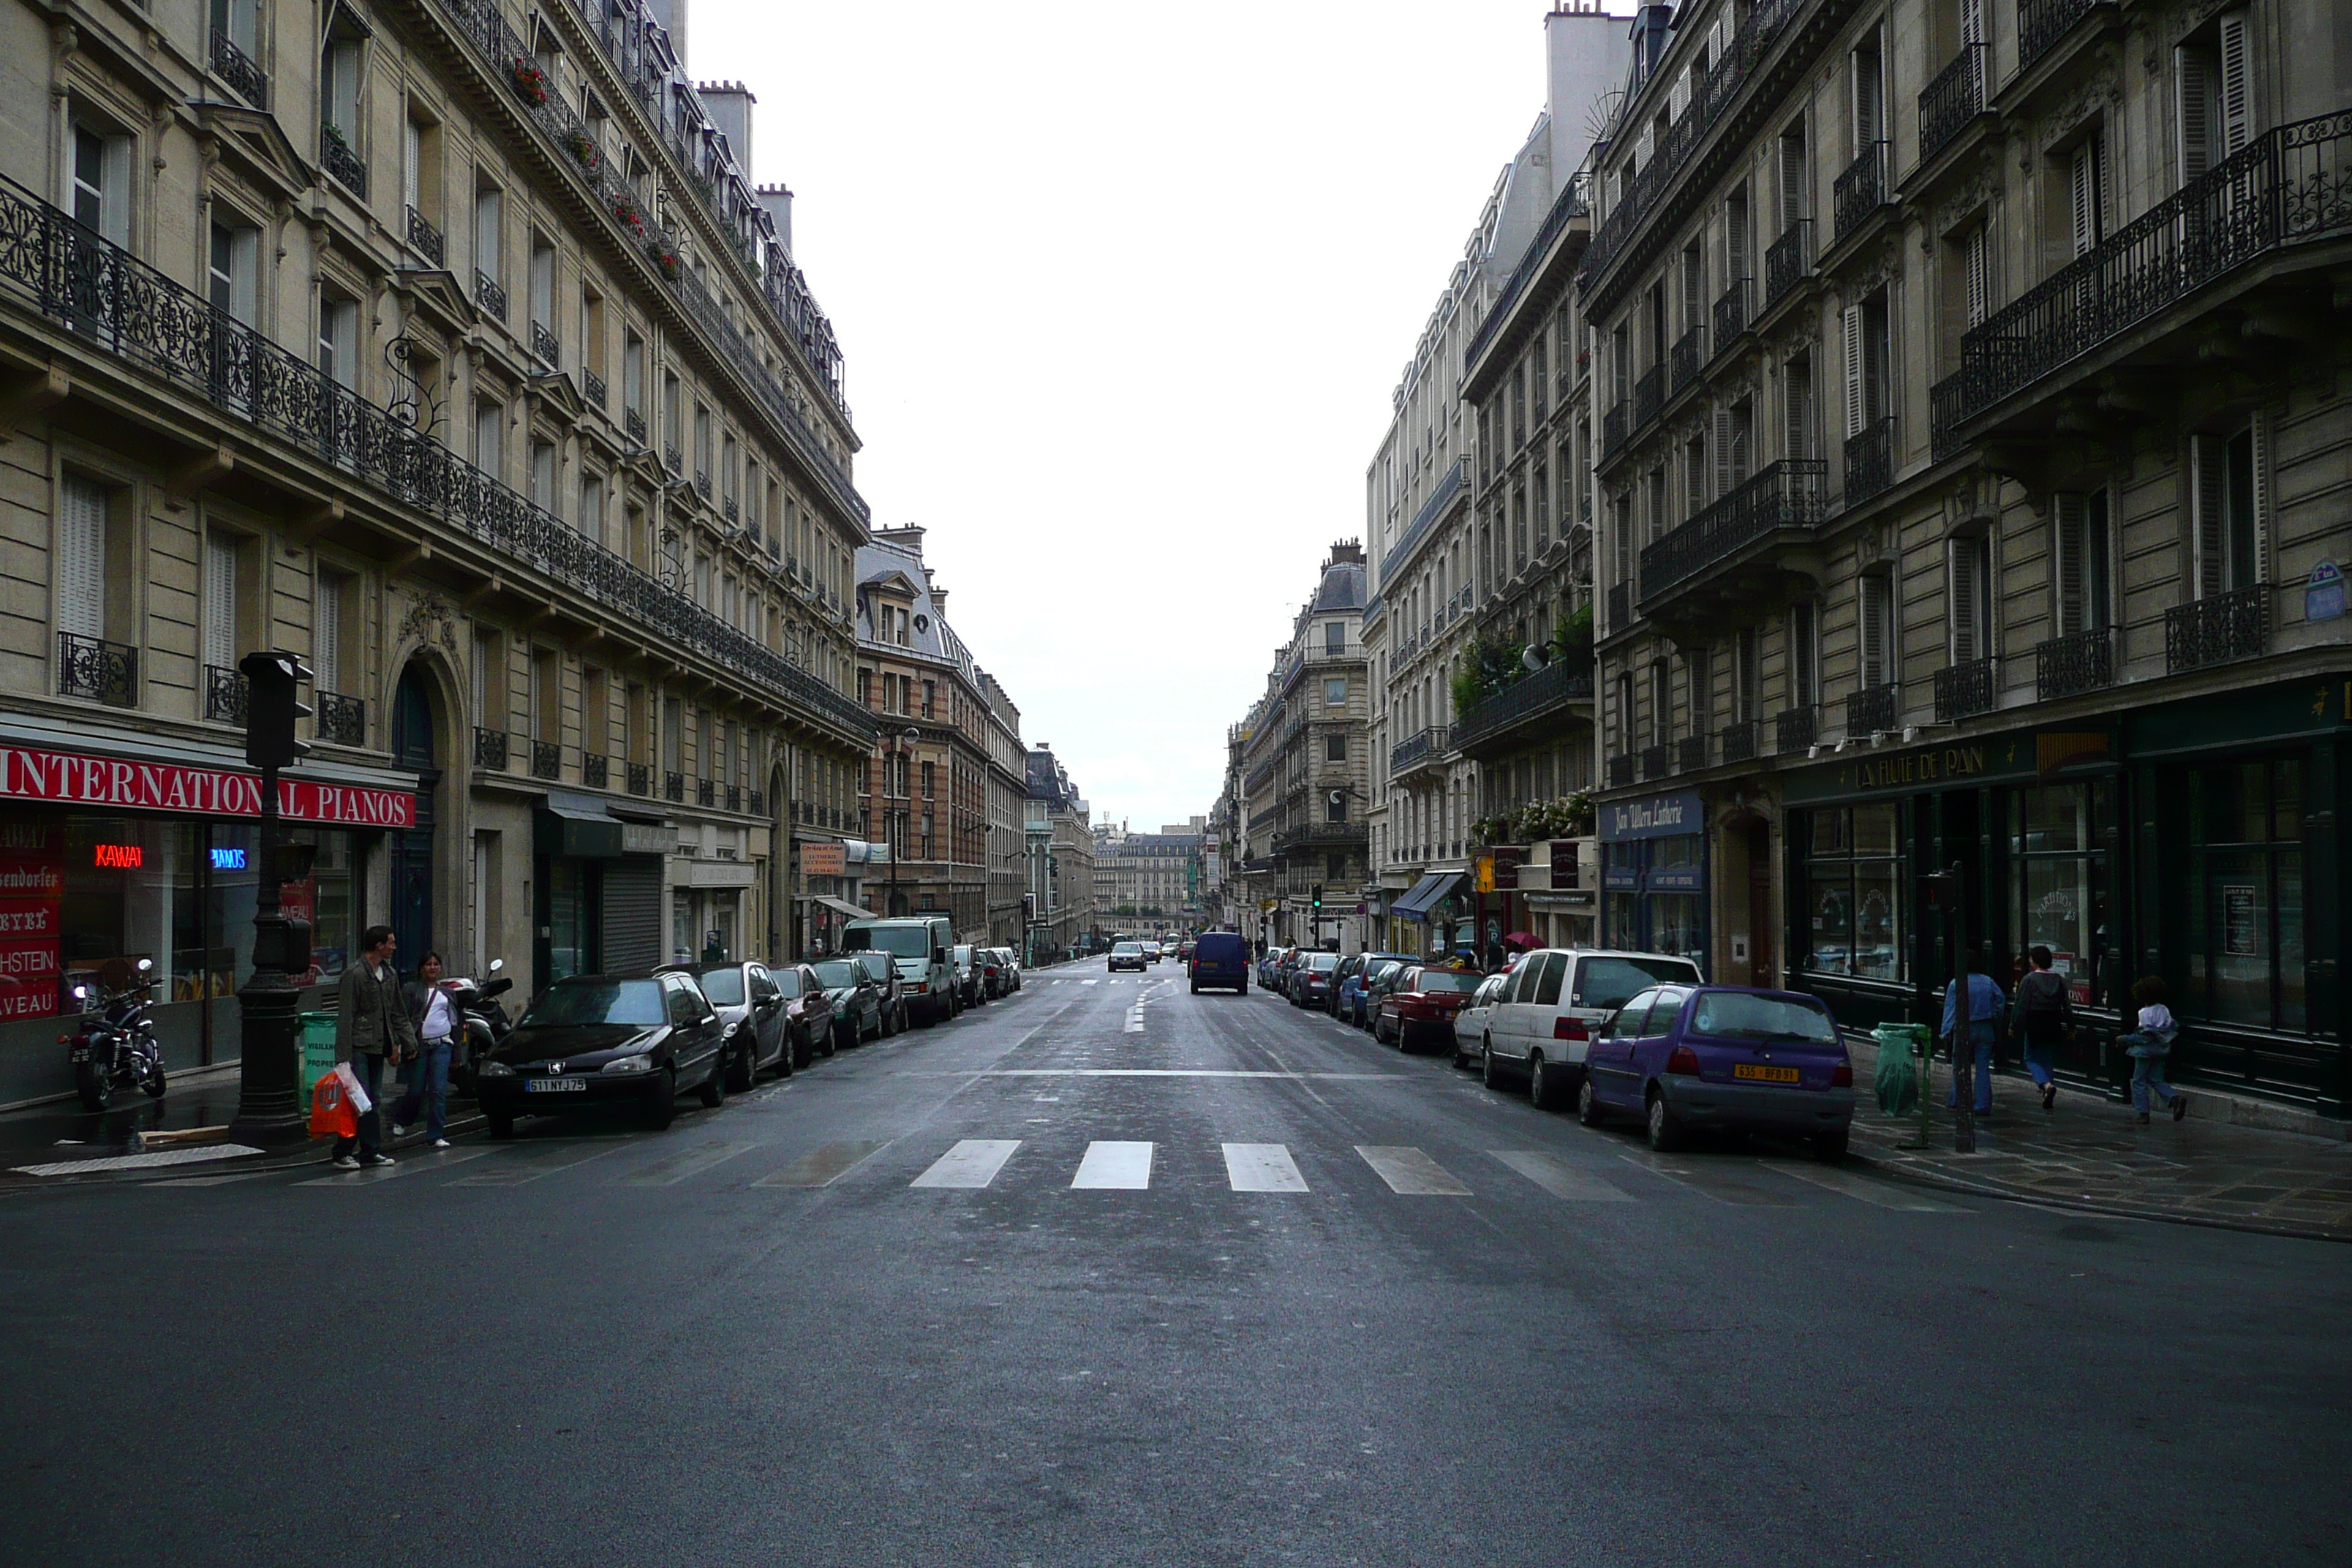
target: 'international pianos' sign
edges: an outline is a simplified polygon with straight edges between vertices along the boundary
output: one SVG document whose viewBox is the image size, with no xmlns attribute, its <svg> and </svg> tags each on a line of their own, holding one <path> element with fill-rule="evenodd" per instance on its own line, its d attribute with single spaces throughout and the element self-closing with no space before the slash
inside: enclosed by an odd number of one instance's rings
<svg viewBox="0 0 2352 1568">
<path fill-rule="evenodd" d="M 261 814 L 261 778 L 241 771 L 197 768 L 14 747 L 0 748 L 0 799 L 212 816 L 257 817 Z M 415 796 L 410 793 L 280 778 L 279 813 L 288 819 L 328 825 L 373 828 L 408 828 L 415 825 Z"/>
</svg>

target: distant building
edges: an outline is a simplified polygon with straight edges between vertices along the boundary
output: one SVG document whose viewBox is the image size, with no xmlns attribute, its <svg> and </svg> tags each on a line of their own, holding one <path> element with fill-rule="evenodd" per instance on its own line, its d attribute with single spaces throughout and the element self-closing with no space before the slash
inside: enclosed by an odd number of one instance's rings
<svg viewBox="0 0 2352 1568">
<path fill-rule="evenodd" d="M 1101 935 L 1128 931 L 1150 935 L 1192 929 L 1202 923 L 1202 853 L 1205 843 L 1205 819 L 1200 832 L 1189 829 L 1154 834 L 1130 834 L 1123 825 L 1104 825 L 1094 829 L 1095 925 Z"/>
<path fill-rule="evenodd" d="M 1049 745 L 1042 743 L 1027 751 L 1024 816 L 1028 938 L 1024 952 L 1030 963 L 1049 962 L 1076 951 L 1090 930 L 1095 904 L 1094 843 L 1088 822 L 1088 806 Z"/>
</svg>

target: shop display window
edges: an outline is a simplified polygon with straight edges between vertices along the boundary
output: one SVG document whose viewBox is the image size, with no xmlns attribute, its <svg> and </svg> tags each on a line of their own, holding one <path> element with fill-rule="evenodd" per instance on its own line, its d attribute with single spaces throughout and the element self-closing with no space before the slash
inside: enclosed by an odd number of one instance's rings
<svg viewBox="0 0 2352 1568">
<path fill-rule="evenodd" d="M 2293 758 L 2228 763 L 2189 772 L 2189 934 L 2185 1015 L 2218 1022 L 2297 1032 L 2306 1028 L 2302 763 Z"/>
<path fill-rule="evenodd" d="M 153 962 L 157 1003 L 193 1000 L 205 994 L 205 944 L 196 858 L 200 842 L 199 825 L 152 818 L 71 814 L 50 821 L 61 828 L 62 882 L 58 930 L 61 1009 L 75 1010 L 66 998 L 78 984 L 102 985 L 110 973 L 118 980 L 142 958 Z"/>
<path fill-rule="evenodd" d="M 310 846 L 314 852 L 310 877 L 285 883 L 281 891 L 281 907 L 286 916 L 310 921 L 312 966 L 307 980 L 314 984 L 337 981 L 352 957 L 357 933 L 355 922 L 358 901 L 352 834 L 334 830 L 299 828 L 287 832 L 288 843 Z"/>
<path fill-rule="evenodd" d="M 1807 944 L 1802 965 L 1809 972 L 1900 982 L 1908 975 L 1909 886 L 1903 844 L 1901 803 L 1815 809 L 1805 814 L 1800 830 L 1806 853 L 1804 872 L 1810 915 L 1801 935 Z"/>
<path fill-rule="evenodd" d="M 2041 944 L 2052 950 L 2053 972 L 2065 977 L 2076 1005 L 2115 1005 L 2116 970 L 2123 962 L 2110 907 L 2107 837 L 2114 819 L 2112 784 L 2102 781 L 2014 790 L 2008 804 L 2011 848 L 2015 860 L 2016 924 L 2021 952 Z"/>
</svg>

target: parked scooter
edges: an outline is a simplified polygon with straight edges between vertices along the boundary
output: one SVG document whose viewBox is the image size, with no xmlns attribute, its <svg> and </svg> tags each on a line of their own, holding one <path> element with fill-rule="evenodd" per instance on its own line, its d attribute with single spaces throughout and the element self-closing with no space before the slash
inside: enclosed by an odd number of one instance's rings
<svg viewBox="0 0 2352 1568">
<path fill-rule="evenodd" d="M 450 1087 L 471 1093 L 477 1067 L 506 1037 L 513 1026 L 502 1005 L 495 999 L 512 989 L 512 977 L 499 973 L 504 967 L 503 959 L 490 962 L 491 978 L 483 983 L 462 977 L 445 978 L 440 984 L 449 994 L 462 1018 L 461 1038 L 451 1058 Z"/>
<path fill-rule="evenodd" d="M 115 1093 L 136 1086 L 158 1100 L 166 1093 L 166 1075 L 148 1006 L 153 987 L 152 960 L 140 959 L 134 966 L 118 958 L 100 970 L 100 986 L 77 985 L 72 993 L 82 1009 L 77 1031 L 58 1037 L 68 1046 L 77 1091 L 85 1109 L 94 1112 L 105 1111 Z"/>
</svg>

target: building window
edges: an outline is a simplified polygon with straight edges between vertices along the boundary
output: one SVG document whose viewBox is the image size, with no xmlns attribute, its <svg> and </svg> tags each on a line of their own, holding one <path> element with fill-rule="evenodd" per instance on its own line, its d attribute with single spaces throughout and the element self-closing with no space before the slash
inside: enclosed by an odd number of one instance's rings
<svg viewBox="0 0 2352 1568">
<path fill-rule="evenodd" d="M 2294 758 L 2266 762 L 2231 763 L 2190 771 L 2189 781 L 2191 910 L 2184 1013 L 2217 1022 L 2292 1031 L 2306 1027 L 2302 763 Z"/>
<path fill-rule="evenodd" d="M 2066 977 L 2077 1005 L 2110 1005 L 2109 987 L 2101 983 L 2112 969 L 2119 981 L 2122 954 L 2105 946 L 2116 939 L 2108 905 L 2108 870 L 2105 848 L 2113 824 L 2112 786 L 2105 781 L 2016 789 L 2009 798 L 2011 846 L 2016 859 L 2016 917 L 2021 949 L 2044 944 L 2052 950 L 2053 972 Z"/>
<path fill-rule="evenodd" d="M 1324 683 L 1324 699 L 1327 706 L 1337 707 L 1345 705 L 1348 696 L 1348 680 L 1344 678 L 1329 678 Z"/>
<path fill-rule="evenodd" d="M 477 467 L 495 478 L 502 477 L 505 412 L 502 405 L 495 403 L 478 404 L 475 420 L 475 462 Z"/>
<path fill-rule="evenodd" d="M 2112 538 L 2107 493 L 2103 489 L 2086 493 L 2058 493 L 2053 508 L 2053 587 L 2056 630 L 2062 637 L 2112 626 Z"/>
<path fill-rule="evenodd" d="M 65 474 L 60 488 L 58 525 L 58 547 L 56 573 L 56 618 L 58 631 L 93 639 L 104 638 L 106 627 L 107 551 L 107 494 L 101 486 L 81 476 Z"/>
<path fill-rule="evenodd" d="M 1858 644 L 1861 688 L 1868 689 L 1900 681 L 1899 652 L 1895 624 L 1895 597 L 1891 574 L 1883 569 L 1864 573 L 1858 581 Z"/>
<path fill-rule="evenodd" d="M 1673 738 L 1673 708 L 1670 665 L 1665 659 L 1655 659 L 1650 665 L 1650 744 L 1663 747 Z"/>
<path fill-rule="evenodd" d="M 1344 622 L 1335 621 L 1325 624 L 1325 645 L 1327 653 L 1337 654 L 1343 652 L 1346 645 L 1346 626 Z"/>
<path fill-rule="evenodd" d="M 1846 307 L 1843 317 L 1843 348 L 1845 362 L 1845 435 L 1849 439 L 1860 435 L 1886 416 L 1889 340 L 1887 300 L 1883 290 L 1864 301 Z"/>
<path fill-rule="evenodd" d="M 212 223 L 208 267 L 208 294 L 212 303 L 241 322 L 251 325 L 258 315 L 258 228 L 252 226 L 217 220 Z"/>
<path fill-rule="evenodd" d="M 2239 10 L 2225 13 L 2190 42 L 2183 44 L 2177 52 L 2179 156 L 2181 184 L 2189 184 L 2245 146 L 2252 136 L 2251 83 L 2248 64 L 2246 12 Z"/>
<path fill-rule="evenodd" d="M 237 566 L 238 547 L 236 540 L 215 531 L 205 535 L 203 583 L 199 609 L 201 656 L 205 666 L 222 669 L 234 669 L 237 663 L 236 645 Z"/>
<path fill-rule="evenodd" d="M 1325 736 L 1325 760 L 1329 763 L 1345 763 L 1348 758 L 1347 736 L 1343 733 L 1331 733 Z"/>
<path fill-rule="evenodd" d="M 1789 699 L 1791 709 L 1811 709 L 1819 701 L 1819 619 L 1817 604 L 1807 599 L 1791 605 L 1789 615 Z"/>
<path fill-rule="evenodd" d="M 1948 543 L 1949 661 L 1957 666 L 1992 657 L 1994 651 L 1992 620 L 1993 599 L 1990 539 L 1983 535 L 1965 535 L 1953 538 Z"/>
<path fill-rule="evenodd" d="M 71 210 L 76 220 L 105 239 L 125 247 L 129 242 L 129 201 L 131 185 L 131 137 L 76 121 L 72 126 Z"/>
<path fill-rule="evenodd" d="M 551 441 L 534 441 L 531 445 L 530 479 L 531 502 L 542 511 L 552 512 L 554 509 L 556 462 L 556 448 Z"/>
<path fill-rule="evenodd" d="M 1805 847 L 1804 876 L 1809 911 L 1805 928 L 1795 934 L 1805 946 L 1802 967 L 1810 972 L 1897 982 L 1906 977 L 1907 886 L 1900 830 L 1906 805 L 1888 804 L 1821 809 L 1803 814 L 1800 841 Z"/>
<path fill-rule="evenodd" d="M 323 293 L 320 301 L 319 367 L 330 381 L 349 390 L 356 388 L 359 355 L 359 307 L 355 300 Z"/>
<path fill-rule="evenodd" d="M 2195 524 L 2196 595 L 2203 597 L 2251 587 L 2264 581 L 2263 540 L 2265 479 L 2261 426 L 2256 423 L 2228 436 L 2200 435 L 2192 437 L 2191 461 L 2192 510 Z"/>
</svg>

